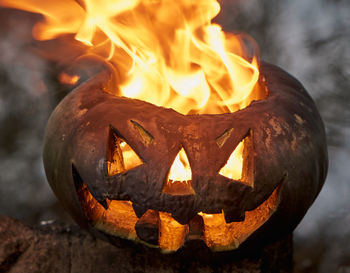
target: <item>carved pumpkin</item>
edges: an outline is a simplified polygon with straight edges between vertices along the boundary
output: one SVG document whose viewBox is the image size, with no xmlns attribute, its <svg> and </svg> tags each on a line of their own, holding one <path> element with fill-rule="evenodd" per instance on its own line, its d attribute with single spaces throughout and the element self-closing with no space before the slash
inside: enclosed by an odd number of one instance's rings
<svg viewBox="0 0 350 273">
<path fill-rule="evenodd" d="M 324 127 L 313 101 L 298 81 L 279 68 L 268 64 L 261 64 L 260 84 L 266 86 L 267 94 L 265 99 L 253 102 L 244 109 L 233 113 L 213 115 L 183 115 L 171 110 L 138 100 L 114 96 L 105 91 L 114 87 L 113 77 L 109 71 L 102 72 L 79 86 L 60 103 L 53 113 L 48 123 L 45 140 L 44 157 L 45 168 L 48 180 L 58 198 L 79 224 L 97 236 L 113 243 L 116 237 L 126 238 L 159 247 L 164 251 L 174 251 L 180 248 L 186 240 L 201 239 L 213 251 L 237 249 L 248 237 L 253 244 L 260 244 L 290 233 L 300 221 L 318 194 L 324 182 L 327 169 L 327 154 Z M 225 164 L 240 143 L 244 143 L 242 177 L 234 179 L 225 176 Z M 169 181 L 169 172 L 176 157 L 180 152 L 192 169 L 187 182 Z M 131 154 L 139 160 L 129 160 Z"/>
</svg>

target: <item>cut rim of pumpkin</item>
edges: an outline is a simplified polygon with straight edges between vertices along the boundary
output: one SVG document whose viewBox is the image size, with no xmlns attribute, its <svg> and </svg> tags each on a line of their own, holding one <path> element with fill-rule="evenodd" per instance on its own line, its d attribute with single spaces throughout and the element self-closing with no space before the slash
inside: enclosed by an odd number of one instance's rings
<svg viewBox="0 0 350 273">
<path fill-rule="evenodd" d="M 109 200 L 109 206 L 106 210 L 92 195 L 83 181 L 79 183 L 76 183 L 77 189 L 77 196 L 84 214 L 92 226 L 98 230 L 110 235 L 141 242 L 152 247 L 158 247 L 165 253 L 173 252 L 182 247 L 187 240 L 200 239 L 213 251 L 222 251 L 233 250 L 239 247 L 246 239 L 266 222 L 271 217 L 278 207 L 279 201 L 279 194 L 281 185 L 277 186 L 270 196 L 263 203 L 253 210 L 245 212 L 245 221 L 226 223 L 224 213 L 214 214 L 198 213 L 196 217 L 200 216 L 203 220 L 200 230 L 192 230 L 191 220 L 189 224 L 182 225 L 172 218 L 170 213 L 159 211 L 158 240 L 158 245 L 152 245 L 140 239 L 136 233 L 135 226 L 139 219 L 135 213 L 131 201 Z M 194 232 L 201 235 L 191 236 Z"/>
</svg>

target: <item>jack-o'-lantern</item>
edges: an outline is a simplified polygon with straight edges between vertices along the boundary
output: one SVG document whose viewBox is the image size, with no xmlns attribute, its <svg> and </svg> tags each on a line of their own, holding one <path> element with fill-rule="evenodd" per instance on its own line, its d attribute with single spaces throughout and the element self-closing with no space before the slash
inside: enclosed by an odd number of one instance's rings
<svg viewBox="0 0 350 273">
<path fill-rule="evenodd" d="M 164 251 L 176 251 L 189 240 L 201 240 L 213 251 L 237 249 L 243 242 L 250 240 L 257 243 L 268 241 L 291 232 L 302 218 L 322 187 L 327 172 L 327 155 L 324 127 L 314 103 L 299 82 L 279 68 L 265 63 L 260 64 L 245 36 L 224 33 L 219 25 L 211 22 L 221 9 L 216 0 L 102 0 L 70 0 L 62 1 L 2 0 L 1 5 L 41 13 L 46 19 L 36 25 L 33 32 L 36 39 L 47 40 L 69 34 L 86 47 L 86 52 L 104 59 L 95 67 L 90 56 L 78 62 L 87 64 L 88 78 L 83 82 L 81 71 L 61 75 L 64 82 L 79 82 L 75 90 L 65 97 L 52 114 L 47 126 L 44 151 L 44 164 L 48 180 L 58 198 L 79 224 L 97 236 L 113 243 L 117 237 L 127 238 L 160 248 Z M 110 64 L 104 69 L 105 60 Z"/>
<path fill-rule="evenodd" d="M 322 187 L 327 168 L 327 156 L 323 125 L 313 102 L 299 82 L 279 68 L 265 63 L 261 68 L 261 84 L 267 92 L 263 100 L 252 102 L 248 107 L 233 113 L 213 115 L 182 115 L 173 110 L 159 107 L 143 101 L 115 96 L 108 93 L 114 77 L 106 70 L 81 85 L 61 102 L 50 118 L 47 129 L 44 159 L 47 177 L 55 193 L 77 222 L 97 235 L 106 239 L 106 234 L 141 241 L 148 244 L 158 246 L 165 251 L 174 251 L 181 247 L 186 240 L 202 239 L 208 247 L 215 251 L 235 249 L 251 235 L 260 233 L 271 240 L 291 231 L 302 218 Z M 226 175 L 225 169 L 235 151 L 243 146 L 240 178 Z M 179 160 L 189 166 L 186 181 L 176 181 L 176 177 L 172 178 L 172 170 Z"/>
</svg>

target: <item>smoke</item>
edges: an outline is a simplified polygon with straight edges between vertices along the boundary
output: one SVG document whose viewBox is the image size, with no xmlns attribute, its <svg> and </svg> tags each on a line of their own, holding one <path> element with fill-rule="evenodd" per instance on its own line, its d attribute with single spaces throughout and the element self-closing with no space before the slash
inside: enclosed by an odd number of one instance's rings
<svg viewBox="0 0 350 273">
<path fill-rule="evenodd" d="M 42 142 L 46 121 L 52 109 L 52 102 L 48 90 L 47 79 L 48 63 L 31 51 L 32 40 L 31 35 L 31 28 L 38 17 L 33 15 L 10 10 L 1 9 L 0 14 L 2 21 L 0 28 L 0 145 L 0 214 L 7 214 L 31 222 L 36 222 L 46 217 L 47 209 L 55 204 L 55 199 L 47 183 L 44 175 L 41 155 L 42 151 Z"/>
</svg>

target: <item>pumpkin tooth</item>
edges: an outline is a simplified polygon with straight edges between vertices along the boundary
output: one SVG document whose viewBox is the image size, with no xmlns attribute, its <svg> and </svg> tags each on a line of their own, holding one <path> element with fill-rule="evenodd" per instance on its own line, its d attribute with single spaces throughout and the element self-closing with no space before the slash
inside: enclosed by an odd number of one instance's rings
<svg viewBox="0 0 350 273">
<path fill-rule="evenodd" d="M 92 221 L 95 228 L 113 236 L 117 236 L 134 240 L 137 238 L 136 232 L 134 228 L 136 223 L 138 219 L 134 212 L 130 201 L 126 201 L 112 200 L 110 204 L 109 209 L 103 212 L 101 207 L 99 213 L 102 211 L 102 214 L 97 214 L 93 215 L 94 217 Z"/>
<path fill-rule="evenodd" d="M 108 210 L 109 206 L 111 201 L 107 198 L 103 199 L 99 199 L 101 200 L 95 198 L 98 203 L 106 210 Z"/>
<path fill-rule="evenodd" d="M 204 223 L 203 218 L 199 215 L 197 214 L 195 217 L 190 220 L 189 225 L 189 232 L 187 236 L 187 240 L 196 240 L 203 239 L 204 233 Z"/>
<path fill-rule="evenodd" d="M 159 245 L 163 252 L 170 252 L 178 250 L 184 243 L 187 235 L 189 231 L 188 225 L 182 225 L 172 218 L 169 213 L 163 212 L 159 212 L 160 219 L 159 240 Z"/>
<path fill-rule="evenodd" d="M 147 211 L 142 217 L 138 219 L 137 223 L 135 224 L 135 228 L 137 236 L 142 240 L 150 244 L 154 245 L 158 245 L 159 231 L 159 225 L 160 221 L 159 218 L 159 214 L 157 211 L 153 210 L 147 210 Z"/>
<path fill-rule="evenodd" d="M 236 249 L 239 245 L 239 241 L 233 236 L 234 232 L 233 233 L 234 229 L 229 230 L 230 224 L 226 224 L 223 213 L 216 214 L 212 214 L 200 213 L 203 218 L 204 224 L 204 234 L 203 239 L 205 243 L 211 250 L 216 251 L 231 250 Z"/>
<path fill-rule="evenodd" d="M 223 209 L 224 213 L 225 222 L 228 223 L 236 222 L 240 222 L 244 221 L 245 217 L 245 212 L 241 210 L 233 209 Z"/>
<path fill-rule="evenodd" d="M 198 212 L 193 211 L 189 211 L 191 210 L 186 206 L 184 205 L 182 208 L 178 209 L 170 215 L 176 220 L 176 221 L 183 225 L 188 224 L 192 218 L 194 218 L 197 213 Z"/>
<path fill-rule="evenodd" d="M 133 202 L 132 206 L 133 206 L 134 211 L 137 217 L 140 218 L 146 213 L 147 209 L 147 208 L 144 207 L 137 204 Z"/>
</svg>

